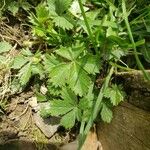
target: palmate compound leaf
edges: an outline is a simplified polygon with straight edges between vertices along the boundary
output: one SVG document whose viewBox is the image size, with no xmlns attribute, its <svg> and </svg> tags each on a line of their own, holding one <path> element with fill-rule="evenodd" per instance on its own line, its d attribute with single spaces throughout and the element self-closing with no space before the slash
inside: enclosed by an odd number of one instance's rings
<svg viewBox="0 0 150 150">
<path fill-rule="evenodd" d="M 113 117 L 113 114 L 110 108 L 104 103 L 102 104 L 101 117 L 104 122 L 110 123 Z"/>
<path fill-rule="evenodd" d="M 61 123 L 64 127 L 69 128 L 73 127 L 74 124 L 77 117 L 78 110 L 77 103 L 77 98 L 75 94 L 68 88 L 67 87 L 65 88 L 64 86 L 62 93 L 62 99 L 64 100 L 55 100 L 51 101 L 51 110 L 50 108 L 49 113 L 53 116 L 60 116 L 64 115 L 61 120 Z"/>
<path fill-rule="evenodd" d="M 52 58 L 52 63 L 48 61 L 50 66 L 52 66 L 50 70 L 50 75 L 49 73 L 50 80 L 54 85 L 58 86 L 62 86 L 66 84 L 70 85 L 69 86 L 77 95 L 82 96 L 88 92 L 89 86 L 91 82 L 91 78 L 89 76 L 87 71 L 85 71 L 82 65 L 79 61 L 79 56 L 82 56 L 83 50 L 84 52 L 84 48 L 83 44 L 78 44 L 78 43 L 72 47 L 66 48 L 68 47 L 63 47 L 58 50 L 56 50 L 56 54 L 68 60 L 65 63 L 65 61 L 61 63 L 61 62 L 57 64 L 57 63 L 55 64 L 53 63 L 55 59 L 53 60 Z M 47 66 L 48 68 L 48 65 Z"/>
<path fill-rule="evenodd" d="M 82 96 L 86 93 L 87 93 L 88 90 L 91 83 L 91 79 L 90 78 L 84 69 L 82 69 L 82 68 L 79 64 L 75 63 L 72 63 L 71 70 L 70 68 L 70 72 L 69 83 L 68 81 L 69 86 L 75 93 L 76 94 L 80 95 L 78 96 Z"/>
<path fill-rule="evenodd" d="M 117 106 L 120 102 L 124 100 L 124 95 L 123 91 L 120 90 L 120 87 L 115 84 L 114 86 L 113 84 L 111 88 L 108 87 L 105 92 L 104 95 L 106 98 L 110 98 L 110 100 L 113 105 L 113 106 Z"/>
</svg>

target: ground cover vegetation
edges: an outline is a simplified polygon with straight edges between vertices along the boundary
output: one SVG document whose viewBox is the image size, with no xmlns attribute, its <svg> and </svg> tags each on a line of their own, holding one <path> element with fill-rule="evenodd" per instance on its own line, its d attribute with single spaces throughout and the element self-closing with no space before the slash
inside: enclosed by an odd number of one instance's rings
<svg viewBox="0 0 150 150">
<path fill-rule="evenodd" d="M 79 139 L 79 149 L 82 145 L 88 132 L 96 120 L 101 120 L 105 122 L 110 123 L 113 117 L 112 109 L 124 100 L 125 94 L 122 85 L 115 80 L 115 76 L 119 73 L 126 71 L 135 71 L 139 69 L 144 73 L 145 80 L 150 80 L 150 76 L 145 69 L 149 69 L 150 55 L 150 45 L 149 41 L 150 23 L 150 2 L 143 0 L 136 0 L 132 1 L 128 0 L 47 0 L 39 1 L 27 0 L 29 1 L 21 0 L 15 1 L 3 0 L 0 3 L 1 26 L 0 59 L 0 92 L 1 99 L 0 103 L 1 113 L 4 113 L 5 107 L 9 96 L 23 91 L 32 86 L 39 102 L 49 101 L 49 106 L 41 110 L 42 117 L 57 116 L 61 117 L 60 125 L 70 129 L 78 123 L 80 124 Z M 23 34 L 14 31 L 16 35 L 12 35 L 11 28 L 8 26 L 14 22 L 7 23 L 7 19 L 12 18 L 21 25 Z M 41 93 L 41 87 L 46 91 Z"/>
</svg>

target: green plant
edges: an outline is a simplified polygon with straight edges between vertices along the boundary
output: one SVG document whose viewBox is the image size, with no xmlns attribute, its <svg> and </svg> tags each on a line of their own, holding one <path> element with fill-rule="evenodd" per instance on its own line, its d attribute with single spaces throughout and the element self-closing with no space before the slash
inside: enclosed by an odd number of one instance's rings
<svg viewBox="0 0 150 150">
<path fill-rule="evenodd" d="M 3 14 L 5 11 L 9 11 L 15 16 L 18 12 L 20 7 L 21 8 L 25 10 L 28 10 L 32 7 L 27 1 L 23 0 L 16 0 L 18 1 L 12 0 L 4 0 L 0 1 L 0 16 L 3 16 Z"/>
<path fill-rule="evenodd" d="M 60 124 L 67 128 L 72 128 L 77 121 L 81 123 L 79 139 L 79 148 L 81 148 L 85 140 L 87 134 L 92 126 L 94 121 L 99 117 L 104 121 L 108 123 L 111 122 L 113 115 L 112 108 L 117 105 L 123 100 L 125 95 L 121 86 L 116 84 L 114 80 L 112 81 L 115 72 L 125 70 L 129 71 L 137 68 L 136 63 L 148 80 L 149 76 L 145 70 L 140 60 L 139 55 L 138 48 L 146 43 L 142 38 L 137 38 L 131 31 L 133 25 L 135 25 L 136 20 L 129 22 L 129 17 L 134 9 L 134 3 L 129 3 L 129 10 L 126 9 L 126 5 L 124 0 L 120 1 L 107 0 L 103 1 L 94 0 L 90 1 L 73 0 L 48 0 L 39 4 L 35 9 L 35 13 L 30 12 L 29 20 L 33 35 L 46 43 L 47 49 L 45 50 L 39 48 L 36 52 L 32 52 L 28 49 L 23 49 L 17 57 L 13 61 L 11 68 L 18 72 L 17 79 L 19 79 L 21 86 L 25 86 L 30 81 L 31 77 L 37 77 L 44 82 L 48 90 L 46 96 L 41 94 L 38 89 L 37 94 L 39 98 L 50 102 L 49 108 L 43 109 L 41 111 L 42 115 L 46 117 L 50 115 L 62 117 L 61 118 Z M 129 58 L 131 54 L 134 55 L 136 59 L 134 68 L 130 68 L 130 63 L 128 63 L 121 58 Z M 97 84 L 99 74 L 100 74 L 102 83 L 100 83 L 100 88 Z M 146 26 L 148 28 L 147 23 Z"/>
</svg>

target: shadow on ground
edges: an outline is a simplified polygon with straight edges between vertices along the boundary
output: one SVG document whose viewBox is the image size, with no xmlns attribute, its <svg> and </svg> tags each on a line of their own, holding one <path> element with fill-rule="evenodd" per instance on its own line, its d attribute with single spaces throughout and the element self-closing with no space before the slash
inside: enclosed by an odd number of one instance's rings
<svg viewBox="0 0 150 150">
<path fill-rule="evenodd" d="M 9 137 L 9 135 L 13 135 L 15 133 L 1 132 L 0 135 L 0 150 L 57 150 L 59 149 L 58 146 L 54 145 L 56 144 L 50 143 L 39 143 L 32 141 L 30 141 L 30 139 L 21 140 L 18 138 L 14 136 Z M 8 136 L 7 137 L 7 138 L 4 137 Z"/>
</svg>

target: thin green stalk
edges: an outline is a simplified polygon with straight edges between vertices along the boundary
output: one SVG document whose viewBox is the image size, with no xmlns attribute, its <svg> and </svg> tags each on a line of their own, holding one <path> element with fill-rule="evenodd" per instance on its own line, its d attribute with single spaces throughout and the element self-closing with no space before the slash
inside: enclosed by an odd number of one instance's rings
<svg viewBox="0 0 150 150">
<path fill-rule="evenodd" d="M 130 25 L 128 20 L 128 16 L 126 8 L 125 0 L 122 0 L 122 8 L 125 21 L 125 22 L 128 32 L 130 40 L 133 46 L 134 53 L 137 64 L 140 70 L 142 70 L 143 73 L 145 78 L 150 81 L 150 76 L 145 70 L 138 56 L 136 46 L 132 33 Z"/>
<path fill-rule="evenodd" d="M 100 107 L 104 94 L 105 91 L 108 86 L 112 75 L 114 70 L 114 67 L 112 66 L 108 75 L 106 78 L 104 83 L 100 91 L 94 107 L 94 109 L 89 121 L 86 126 L 85 129 L 85 131 L 84 131 L 86 135 L 88 133 L 93 123 L 93 122 L 96 118 L 99 112 L 101 107 Z"/>
<path fill-rule="evenodd" d="M 82 121 L 81 124 L 80 128 L 80 132 L 78 133 L 82 134 L 84 130 L 85 125 L 85 121 Z"/>
<path fill-rule="evenodd" d="M 94 106 L 93 112 L 90 117 L 88 122 L 83 133 L 81 134 L 84 135 L 80 137 L 82 137 L 81 142 L 82 140 L 81 144 L 83 144 L 86 138 L 87 133 L 89 132 L 91 127 L 92 127 L 93 123 L 97 116 L 101 108 L 101 104 L 104 94 L 105 91 L 108 86 L 111 79 L 111 77 L 114 71 L 114 67 L 112 66 L 108 75 L 106 78 L 104 83 L 99 93 L 98 97 Z M 81 149 L 82 145 L 79 145 L 79 149 Z"/>
<path fill-rule="evenodd" d="M 95 45 L 95 41 L 90 27 L 85 13 L 84 10 L 83 5 L 81 0 L 78 0 L 78 1 L 82 15 L 87 29 L 88 33 L 94 47 L 96 52 L 97 52 L 97 47 Z"/>
</svg>

